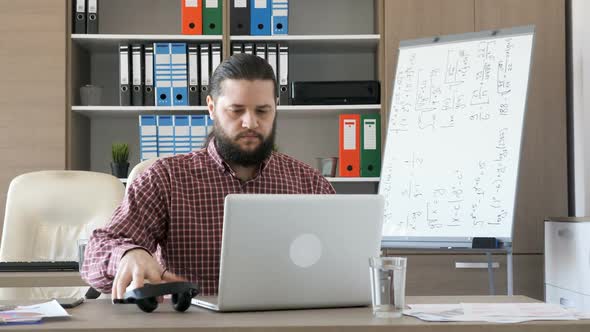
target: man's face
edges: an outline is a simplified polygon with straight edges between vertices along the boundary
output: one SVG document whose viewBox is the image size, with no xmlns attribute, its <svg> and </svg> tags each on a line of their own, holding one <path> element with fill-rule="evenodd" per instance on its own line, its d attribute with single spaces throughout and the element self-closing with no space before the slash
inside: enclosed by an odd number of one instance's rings
<svg viewBox="0 0 590 332">
<path fill-rule="evenodd" d="M 217 150 L 226 162 L 234 163 L 244 166 L 250 166 L 257 165 L 269 156 L 272 151 L 275 135 L 276 103 L 273 84 L 272 80 L 242 80 L 226 79 L 221 84 L 221 93 L 215 101 L 208 97 L 208 106 L 210 115 L 214 121 L 215 141 Z"/>
</svg>

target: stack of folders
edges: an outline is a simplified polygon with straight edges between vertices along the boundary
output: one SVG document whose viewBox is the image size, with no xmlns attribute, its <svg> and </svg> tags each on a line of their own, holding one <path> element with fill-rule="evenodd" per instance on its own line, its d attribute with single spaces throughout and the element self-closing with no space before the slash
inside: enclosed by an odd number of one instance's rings
<svg viewBox="0 0 590 332">
<path fill-rule="evenodd" d="M 155 43 L 151 45 L 136 44 L 119 46 L 120 60 L 119 82 L 120 88 L 120 106 L 193 106 L 206 105 L 206 97 L 208 93 L 209 77 L 219 64 L 221 60 L 221 43 L 211 44 L 189 45 L 184 43 Z"/>
<path fill-rule="evenodd" d="M 339 175 L 342 177 L 379 177 L 381 168 L 381 135 L 380 114 L 341 114 L 339 117 Z"/>
<path fill-rule="evenodd" d="M 73 14 L 74 15 L 73 22 L 73 30 L 74 34 L 98 34 L 98 0 L 74 0 L 73 3 L 74 7 Z"/>
<path fill-rule="evenodd" d="M 272 67 L 277 80 L 279 95 L 279 105 L 290 105 L 289 64 L 289 47 L 285 45 L 279 45 L 272 43 L 267 44 L 261 43 L 233 43 L 231 50 L 232 54 L 240 53 L 244 53 L 256 55 L 266 60 Z"/>
<path fill-rule="evenodd" d="M 284 35 L 288 34 L 288 19 L 289 5 L 288 0 L 230 0 L 230 35 Z"/>
<path fill-rule="evenodd" d="M 181 0 L 181 10 L 182 34 L 197 35 L 222 35 L 222 4 L 223 0 Z"/>
<path fill-rule="evenodd" d="M 185 154 L 203 148 L 209 134 L 213 129 L 213 120 L 207 115 L 139 115 L 140 149 L 140 157 L 141 161 L 158 157 L 166 157 L 181 154 Z"/>
</svg>

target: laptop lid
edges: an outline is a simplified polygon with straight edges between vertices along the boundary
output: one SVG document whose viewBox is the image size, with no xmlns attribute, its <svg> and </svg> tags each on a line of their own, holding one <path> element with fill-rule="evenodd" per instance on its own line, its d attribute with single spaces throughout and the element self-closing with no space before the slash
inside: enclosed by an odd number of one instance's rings
<svg viewBox="0 0 590 332">
<path fill-rule="evenodd" d="M 217 302 L 217 310 L 230 311 L 311 308 L 368 305 L 370 301 L 370 281 L 368 269 L 369 256 L 378 256 L 380 252 L 381 231 L 383 214 L 383 198 L 379 195 L 267 195 L 231 194 L 225 198 L 223 237 L 221 254 L 219 292 Z"/>
</svg>

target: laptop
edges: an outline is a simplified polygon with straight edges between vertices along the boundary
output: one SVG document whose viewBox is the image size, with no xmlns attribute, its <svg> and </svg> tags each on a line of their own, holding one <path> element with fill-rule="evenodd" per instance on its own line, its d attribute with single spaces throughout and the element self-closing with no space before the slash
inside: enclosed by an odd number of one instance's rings
<svg viewBox="0 0 590 332">
<path fill-rule="evenodd" d="M 197 296 L 191 301 L 195 305 L 218 311 L 243 311 L 359 306 L 370 305 L 369 256 L 379 256 L 380 252 L 384 199 L 379 195 L 284 195 L 230 194 L 225 200 L 218 297 Z"/>
</svg>

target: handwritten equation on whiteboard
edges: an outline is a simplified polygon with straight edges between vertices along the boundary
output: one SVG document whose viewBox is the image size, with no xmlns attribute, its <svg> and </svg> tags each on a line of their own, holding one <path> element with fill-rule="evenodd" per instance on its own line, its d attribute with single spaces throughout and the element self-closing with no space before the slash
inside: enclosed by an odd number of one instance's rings
<svg viewBox="0 0 590 332">
<path fill-rule="evenodd" d="M 511 238 L 517 179 L 533 33 L 502 38 L 413 46 L 400 49 L 392 99 L 379 193 L 385 196 L 383 236 L 453 237 L 489 236 Z"/>
</svg>

